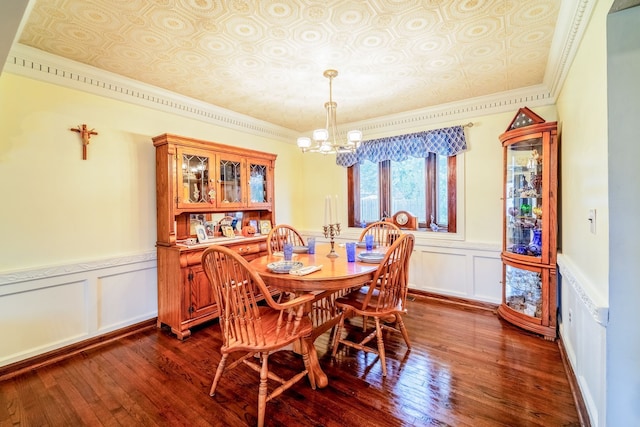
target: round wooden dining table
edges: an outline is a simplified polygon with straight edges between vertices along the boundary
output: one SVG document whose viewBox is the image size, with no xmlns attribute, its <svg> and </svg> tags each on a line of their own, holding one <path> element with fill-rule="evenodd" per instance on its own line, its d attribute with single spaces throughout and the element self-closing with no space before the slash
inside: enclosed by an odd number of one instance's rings
<svg viewBox="0 0 640 427">
<path fill-rule="evenodd" d="M 323 266 L 320 270 L 301 276 L 285 273 L 275 273 L 268 268 L 269 264 L 283 261 L 283 256 L 267 255 L 251 260 L 250 264 L 268 286 L 286 292 L 292 292 L 296 294 L 312 293 L 317 297 L 305 310 L 306 314 L 310 316 L 313 304 L 324 299 L 331 301 L 331 295 L 339 291 L 363 285 L 371 281 L 378 267 L 378 264 L 358 261 L 354 262 L 347 262 L 345 247 L 337 245 L 336 250 L 338 257 L 332 258 L 326 257 L 330 250 L 330 244 L 317 244 L 315 254 L 300 253 L 294 255 L 292 261 L 299 261 L 305 266 Z M 327 377 L 320 367 L 315 347 L 311 346 L 309 353 L 310 368 L 313 372 L 316 382 L 316 386 L 320 388 L 326 387 L 328 383 Z M 338 318 L 334 318 L 319 325 L 314 322 L 313 340 L 331 327 L 337 322 Z M 365 249 L 357 249 L 358 253 Z"/>
</svg>

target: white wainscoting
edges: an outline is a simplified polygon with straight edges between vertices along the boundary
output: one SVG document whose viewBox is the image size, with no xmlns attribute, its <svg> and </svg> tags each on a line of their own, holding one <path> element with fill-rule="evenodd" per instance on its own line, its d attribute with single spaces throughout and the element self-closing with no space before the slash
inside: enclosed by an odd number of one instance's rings
<svg viewBox="0 0 640 427">
<path fill-rule="evenodd" d="M 148 253 L 75 264 L 4 273 L 0 274 L 0 328 L 3 332 L 2 346 L 0 346 L 0 367 L 125 327 L 157 316 L 157 273 L 156 252 Z"/>
<path fill-rule="evenodd" d="M 411 260 L 410 275 L 410 288 L 444 295 L 497 304 L 501 302 L 502 291 L 501 284 L 502 264 L 500 258 L 500 248 L 493 245 L 472 244 L 465 242 L 441 242 L 431 243 L 425 240 L 417 240 Z"/>
<path fill-rule="evenodd" d="M 558 276 L 560 284 L 560 298 L 559 331 L 562 340 L 586 405 L 592 426 L 606 426 L 606 328 L 608 320 L 608 304 L 605 297 L 597 295 L 595 288 L 573 263 L 568 257 L 558 254 Z"/>
<path fill-rule="evenodd" d="M 0 367 L 128 326 L 157 316 L 157 265 L 155 251 L 138 255 L 0 274 L 0 326 L 5 333 L 0 353 Z M 412 257 L 410 288 L 446 295 L 499 304 L 501 297 L 501 267 L 499 247 L 461 242 L 430 242 L 420 239 L 416 244 Z"/>
</svg>

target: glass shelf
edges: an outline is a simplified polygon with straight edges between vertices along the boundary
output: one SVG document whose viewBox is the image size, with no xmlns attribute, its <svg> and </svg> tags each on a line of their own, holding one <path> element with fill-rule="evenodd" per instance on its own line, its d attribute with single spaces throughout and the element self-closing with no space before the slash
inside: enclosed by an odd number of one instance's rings
<svg viewBox="0 0 640 427">
<path fill-rule="evenodd" d="M 542 277 L 540 273 L 506 265 L 505 278 L 505 302 L 507 306 L 516 311 L 532 317 L 541 317 L 542 309 Z"/>
</svg>

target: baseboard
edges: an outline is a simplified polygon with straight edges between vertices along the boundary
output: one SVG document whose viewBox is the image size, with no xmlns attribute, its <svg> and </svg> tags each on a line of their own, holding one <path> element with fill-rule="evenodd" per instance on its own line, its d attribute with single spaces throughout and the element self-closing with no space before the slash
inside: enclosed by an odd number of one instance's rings
<svg viewBox="0 0 640 427">
<path fill-rule="evenodd" d="M 425 299 L 436 300 L 453 304 L 492 311 L 496 311 L 498 307 L 498 304 L 490 303 L 469 299 L 433 293 L 425 291 L 413 289 L 408 289 L 408 295 L 418 299 Z"/>
<path fill-rule="evenodd" d="M 125 327 L 109 333 L 92 338 L 20 361 L 0 367 L 0 382 L 32 370 L 55 363 L 87 350 L 98 347 L 136 333 L 143 331 L 147 329 L 156 327 L 157 318 L 153 318 L 136 324 Z"/>
<path fill-rule="evenodd" d="M 590 419 L 586 405 L 573 369 L 567 355 L 561 335 L 557 341 L 561 357 L 569 383 L 580 422 L 580 426 L 585 427 L 591 427 Z"/>
</svg>

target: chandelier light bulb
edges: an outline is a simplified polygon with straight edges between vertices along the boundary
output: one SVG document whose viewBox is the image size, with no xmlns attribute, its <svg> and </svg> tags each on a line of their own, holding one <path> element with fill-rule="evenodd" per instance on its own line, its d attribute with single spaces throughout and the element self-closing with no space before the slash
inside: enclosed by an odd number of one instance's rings
<svg viewBox="0 0 640 427">
<path fill-rule="evenodd" d="M 311 147 L 311 139 L 307 137 L 299 137 L 297 140 L 297 146 L 300 148 L 307 148 Z"/>
<path fill-rule="evenodd" d="M 323 142 L 328 140 L 329 139 L 329 135 L 327 129 L 317 129 L 313 131 L 313 139 L 318 142 Z"/>
<path fill-rule="evenodd" d="M 352 130 L 347 133 L 348 140 L 350 143 L 359 145 L 359 144 L 362 139 L 362 132 L 359 130 Z"/>
</svg>

